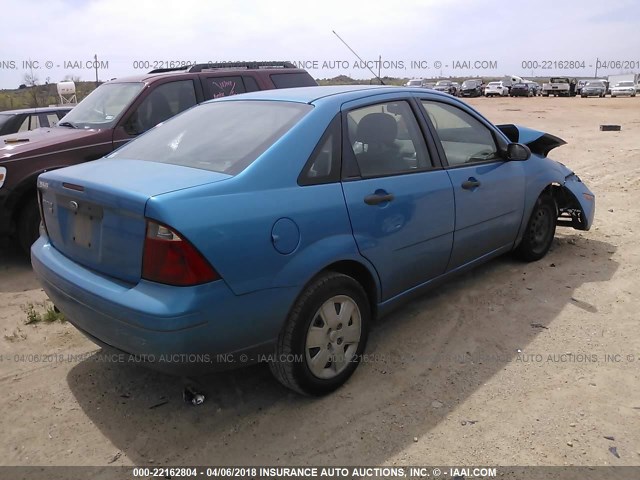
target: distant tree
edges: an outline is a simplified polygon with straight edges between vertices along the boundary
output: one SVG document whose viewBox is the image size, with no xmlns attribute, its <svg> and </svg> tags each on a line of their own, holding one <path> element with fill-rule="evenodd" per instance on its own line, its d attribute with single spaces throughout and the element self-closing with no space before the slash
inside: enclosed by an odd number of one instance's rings
<svg viewBox="0 0 640 480">
<path fill-rule="evenodd" d="M 64 81 L 73 81 L 74 83 L 78 83 L 82 81 L 80 76 L 76 75 L 77 76 L 71 75 L 66 75 L 63 80 Z"/>
<path fill-rule="evenodd" d="M 39 80 L 38 75 L 34 73 L 32 68 L 30 68 L 29 72 L 26 72 L 23 77 L 24 83 L 28 89 L 29 95 L 29 102 L 31 107 L 37 107 L 41 106 L 41 101 L 39 97 Z"/>
</svg>

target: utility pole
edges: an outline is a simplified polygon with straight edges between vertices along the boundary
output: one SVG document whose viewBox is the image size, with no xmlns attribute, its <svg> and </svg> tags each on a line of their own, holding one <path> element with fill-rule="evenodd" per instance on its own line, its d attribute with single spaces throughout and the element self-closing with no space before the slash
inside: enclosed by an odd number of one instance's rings
<svg viewBox="0 0 640 480">
<path fill-rule="evenodd" d="M 595 73 L 594 78 L 598 79 L 596 78 L 598 78 L 597 72 L 598 74 L 598 68 L 599 60 L 597 57 L 596 62 Z"/>
<path fill-rule="evenodd" d="M 98 67 L 97 54 L 94 54 L 94 59 L 95 75 L 95 79 L 96 89 L 99 85 L 97 84 L 99 83 L 98 76 Z"/>
</svg>

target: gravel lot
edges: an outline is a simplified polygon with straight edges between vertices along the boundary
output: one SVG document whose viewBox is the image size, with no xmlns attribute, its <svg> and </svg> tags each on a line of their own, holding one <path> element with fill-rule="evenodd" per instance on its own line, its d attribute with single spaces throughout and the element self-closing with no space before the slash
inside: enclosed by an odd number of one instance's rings
<svg viewBox="0 0 640 480">
<path fill-rule="evenodd" d="M 280 386 L 262 366 L 200 378 L 208 399 L 197 408 L 183 402 L 181 381 L 134 365 L 97 361 L 89 354 L 100 350 L 67 323 L 25 325 L 25 307 L 46 301 L 27 261 L 9 247 L 0 248 L 0 430 L 0 465 L 271 464 L 392 465 L 396 464 L 449 465 L 640 465 L 640 273 L 640 98 L 519 98 L 491 99 L 481 98 L 468 101 L 495 123 L 519 123 L 555 134 L 569 142 L 550 155 L 575 170 L 597 195 L 596 225 L 589 233 L 560 228 L 551 253 L 539 263 L 524 264 L 506 256 L 477 269 L 374 324 L 368 348 L 370 356 L 344 388 L 323 399 L 302 398 Z M 599 124 L 622 124 L 621 132 L 599 132 Z M 615 446 L 620 459 L 610 452 Z"/>
</svg>

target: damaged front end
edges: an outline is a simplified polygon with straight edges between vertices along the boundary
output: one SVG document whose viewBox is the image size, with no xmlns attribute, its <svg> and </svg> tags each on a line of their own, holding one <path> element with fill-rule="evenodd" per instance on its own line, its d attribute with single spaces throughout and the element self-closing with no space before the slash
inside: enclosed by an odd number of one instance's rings
<svg viewBox="0 0 640 480">
<path fill-rule="evenodd" d="M 569 227 L 579 230 L 590 230 L 595 212 L 595 196 L 576 174 L 560 162 L 546 159 L 556 165 L 553 176 L 549 175 L 545 180 L 548 189 L 556 201 L 558 212 L 557 225 Z M 518 125 L 509 124 L 497 126 L 507 137 L 512 142 L 526 144 L 533 154 L 545 158 L 552 149 L 567 144 L 560 138 L 550 134 Z"/>
</svg>

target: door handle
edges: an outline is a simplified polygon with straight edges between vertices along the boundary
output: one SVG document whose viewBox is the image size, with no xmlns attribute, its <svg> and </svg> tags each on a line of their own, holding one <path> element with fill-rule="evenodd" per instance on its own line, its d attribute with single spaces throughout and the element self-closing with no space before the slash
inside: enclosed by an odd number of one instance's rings
<svg viewBox="0 0 640 480">
<path fill-rule="evenodd" d="M 477 181 L 475 178 L 471 177 L 466 181 L 464 181 L 461 185 L 463 189 L 471 190 L 481 185 L 481 182 Z"/>
<path fill-rule="evenodd" d="M 368 205 L 377 205 L 381 203 L 393 201 L 395 197 L 393 194 L 388 193 L 382 194 L 374 194 L 368 195 L 364 198 L 364 202 Z"/>
</svg>

